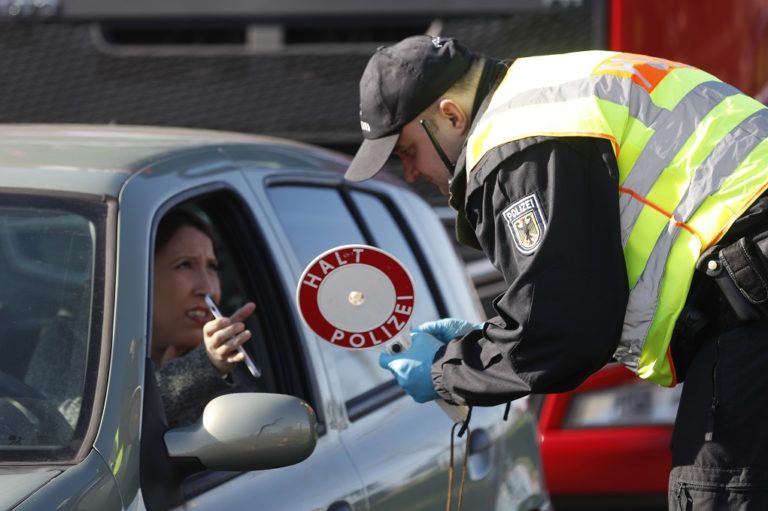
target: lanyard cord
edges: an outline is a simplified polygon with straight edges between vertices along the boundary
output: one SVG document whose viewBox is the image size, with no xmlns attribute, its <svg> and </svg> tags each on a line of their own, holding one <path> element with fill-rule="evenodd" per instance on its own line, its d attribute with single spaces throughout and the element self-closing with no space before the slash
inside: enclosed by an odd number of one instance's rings
<svg viewBox="0 0 768 511">
<path fill-rule="evenodd" d="M 448 487 L 446 505 L 446 511 L 451 511 L 452 503 L 452 492 L 453 482 L 454 462 L 455 432 L 457 427 L 460 427 L 457 437 L 461 437 L 466 431 L 467 437 L 465 443 L 464 455 L 462 465 L 462 470 L 459 488 L 457 506 L 456 510 L 461 511 L 463 496 L 463 492 L 466 476 L 469 452 L 471 432 L 469 428 L 469 422 L 471 415 L 471 407 L 470 413 L 464 421 L 454 423 L 451 429 L 450 456 L 448 472 Z"/>
</svg>

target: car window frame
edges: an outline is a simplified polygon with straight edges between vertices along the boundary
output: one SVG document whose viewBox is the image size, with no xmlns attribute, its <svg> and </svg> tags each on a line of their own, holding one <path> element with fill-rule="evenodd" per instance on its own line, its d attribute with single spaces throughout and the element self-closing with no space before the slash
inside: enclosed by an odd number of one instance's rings
<svg viewBox="0 0 768 511">
<path fill-rule="evenodd" d="M 228 211 L 213 215 L 212 222 L 222 242 L 226 245 L 235 272 L 240 279 L 244 291 L 257 305 L 256 315 L 268 313 L 269 321 L 262 319 L 261 325 L 265 338 L 288 339 L 270 355 L 271 365 L 281 367 L 282 373 L 278 378 L 276 391 L 300 397 L 313 406 L 317 404 L 317 398 L 311 378 L 311 371 L 299 346 L 299 333 L 294 327 L 291 314 L 287 310 L 294 306 L 289 297 L 277 291 L 284 288 L 284 283 L 280 281 L 275 270 L 280 264 L 275 259 L 274 250 L 267 248 L 260 225 L 245 201 L 234 189 L 229 187 L 198 198 L 197 203 L 206 202 L 202 209 L 210 216 L 210 202 L 218 202 L 217 206 Z M 240 248 L 232 249 L 232 244 L 241 244 Z M 291 352 L 289 356 L 281 355 L 285 351 Z M 228 200 L 223 200 L 223 194 L 229 195 Z M 226 234 L 221 226 L 226 226 Z M 281 325 L 276 330 L 274 325 Z"/>
<path fill-rule="evenodd" d="M 402 211 L 388 195 L 365 187 L 343 183 L 340 187 L 340 191 L 357 222 L 362 225 L 370 244 L 374 245 L 373 240 L 375 236 L 352 193 L 361 193 L 379 201 L 391 216 L 393 221 L 399 228 L 419 268 L 439 318 L 448 316 L 447 306 L 438 286 L 433 272 L 425 253 L 409 223 L 406 219 Z M 393 379 L 345 402 L 350 420 L 353 422 L 405 395 L 403 389 Z"/>
<path fill-rule="evenodd" d="M 149 256 L 149 283 L 154 280 L 154 247 L 159 221 L 172 209 L 179 206 L 192 204 L 209 218 L 218 242 L 224 244 L 232 259 L 233 270 L 243 281 L 241 285 L 249 296 L 257 305 L 257 312 L 270 310 L 269 321 L 258 321 L 266 338 L 295 339 L 289 348 L 282 346 L 270 355 L 270 363 L 275 367 L 282 367 L 282 372 L 276 379 L 277 388 L 266 391 L 298 396 L 319 411 L 319 398 L 312 380 L 314 376 L 300 347 L 300 333 L 295 329 L 293 318 L 287 310 L 291 306 L 287 297 L 278 291 L 285 287 L 279 279 L 273 250 L 267 247 L 261 225 L 241 192 L 225 181 L 189 189 L 174 195 L 157 208 L 152 218 L 151 237 Z M 227 471 L 206 469 L 198 465 L 181 463 L 181 471 L 187 470 L 189 474 L 178 480 L 179 504 L 211 490 L 235 478 L 247 473 L 247 471 Z M 153 298 L 152 285 L 149 289 L 148 311 L 147 356 L 150 352 Z M 148 407 L 145 398 L 145 413 L 159 414 L 166 425 L 165 412 L 162 405 Z M 322 436 L 326 429 L 322 421 L 322 414 L 317 412 L 317 433 Z M 155 371 L 148 358 L 145 378 L 154 377 Z M 270 281 L 269 285 L 258 285 L 257 273 Z M 236 241 L 244 246 L 233 251 L 235 232 L 240 232 Z M 259 264 L 247 264 L 246 260 L 255 261 Z M 234 262 L 235 252 L 239 257 L 239 262 Z M 211 214 L 213 208 L 221 211 Z M 172 466 L 175 462 L 166 457 Z"/>
</svg>

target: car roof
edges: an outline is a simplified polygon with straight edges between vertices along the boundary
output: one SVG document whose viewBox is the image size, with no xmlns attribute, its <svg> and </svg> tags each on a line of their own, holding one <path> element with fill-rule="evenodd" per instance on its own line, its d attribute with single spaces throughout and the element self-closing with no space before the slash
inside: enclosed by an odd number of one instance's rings
<svg viewBox="0 0 768 511">
<path fill-rule="evenodd" d="M 177 152 L 208 147 L 213 150 L 226 145 L 257 145 L 308 154 L 334 162 L 338 166 L 346 166 L 349 157 L 317 147 L 279 138 L 212 130 L 160 127 L 108 125 L 61 124 L 0 124 L 0 187 L 68 190 L 116 196 L 123 183 L 132 175 L 152 162 Z"/>
</svg>

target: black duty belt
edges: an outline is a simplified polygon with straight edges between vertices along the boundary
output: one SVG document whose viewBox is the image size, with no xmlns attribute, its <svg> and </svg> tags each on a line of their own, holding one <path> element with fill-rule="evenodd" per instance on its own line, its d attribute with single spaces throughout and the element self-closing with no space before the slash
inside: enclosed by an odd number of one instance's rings
<svg viewBox="0 0 768 511">
<path fill-rule="evenodd" d="M 715 246 L 706 251 L 697 264 L 698 269 L 714 279 L 728 304 L 740 321 L 745 322 L 768 318 L 768 231 L 755 236 L 746 236 L 726 246 Z"/>
</svg>

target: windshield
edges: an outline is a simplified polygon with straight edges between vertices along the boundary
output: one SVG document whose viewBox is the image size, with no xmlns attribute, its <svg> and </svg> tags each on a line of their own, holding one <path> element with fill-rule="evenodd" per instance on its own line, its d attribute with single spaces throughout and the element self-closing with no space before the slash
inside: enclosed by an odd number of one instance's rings
<svg viewBox="0 0 768 511">
<path fill-rule="evenodd" d="M 98 357 L 102 304 L 93 298 L 103 296 L 103 235 L 106 204 L 69 199 L 20 195 L 0 195 L 0 461 L 60 461 L 71 457 L 77 452 L 88 425 Z"/>
</svg>

